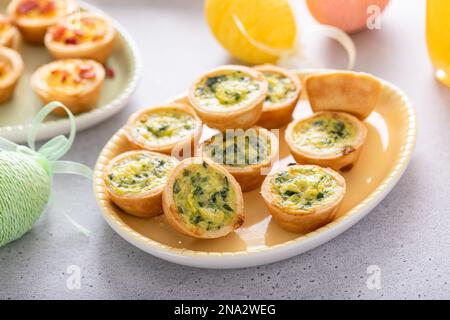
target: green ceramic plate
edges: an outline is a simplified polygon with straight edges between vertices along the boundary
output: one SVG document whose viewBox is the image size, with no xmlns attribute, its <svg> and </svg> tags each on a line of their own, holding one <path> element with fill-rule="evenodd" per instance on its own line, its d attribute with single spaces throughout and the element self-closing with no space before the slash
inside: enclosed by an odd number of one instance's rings
<svg viewBox="0 0 450 320">
<path fill-rule="evenodd" d="M 107 65 L 113 69 L 115 74 L 114 78 L 106 80 L 104 85 L 99 103 L 93 110 L 76 116 L 77 129 L 81 130 L 91 127 L 115 114 L 126 105 L 136 88 L 140 74 L 140 59 L 134 42 L 125 30 L 117 22 L 113 20 L 119 34 L 119 39 L 113 54 Z M 30 78 L 33 72 L 40 66 L 53 60 L 44 46 L 34 46 L 21 42 L 18 47 L 25 63 L 25 70 L 16 89 L 13 99 L 6 103 L 0 105 L 0 136 L 18 143 L 25 143 L 31 120 L 42 106 L 41 102 L 33 92 L 30 85 Z M 47 139 L 56 135 L 68 133 L 70 127 L 67 119 L 50 116 L 42 126 L 37 139 Z M 99 9 L 80 1 L 81 7 L 85 10 L 102 13 Z M 8 1 L 0 0 L 0 12 L 5 13 Z"/>
</svg>

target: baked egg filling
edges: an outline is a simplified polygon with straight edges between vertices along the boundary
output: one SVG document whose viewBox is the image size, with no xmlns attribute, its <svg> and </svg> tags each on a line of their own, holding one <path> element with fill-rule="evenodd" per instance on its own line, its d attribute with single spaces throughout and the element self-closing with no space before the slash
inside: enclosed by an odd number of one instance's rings
<svg viewBox="0 0 450 320">
<path fill-rule="evenodd" d="M 125 158 L 115 163 L 107 177 L 107 184 L 116 194 L 121 195 L 143 193 L 150 191 L 165 184 L 167 181 L 168 176 L 174 165 L 172 162 L 163 157 L 149 153 L 136 153 Z"/>
<path fill-rule="evenodd" d="M 7 78 L 11 71 L 11 66 L 9 62 L 5 60 L 0 58 L 0 81 L 2 81 Z"/>
<path fill-rule="evenodd" d="M 56 90 L 59 88 L 65 90 L 77 90 L 83 87 L 87 84 L 96 80 L 97 75 L 94 66 L 85 62 L 69 61 L 65 63 L 56 64 L 49 69 L 46 76 L 45 80 L 48 86 Z"/>
<path fill-rule="evenodd" d="M 12 25 L 10 20 L 8 18 L 4 17 L 3 17 L 1 18 L 0 19 L 0 38 L 5 36 L 4 35 L 4 34 L 11 29 Z"/>
<path fill-rule="evenodd" d="M 258 130 L 252 128 L 245 130 L 230 130 L 230 132 L 220 133 L 214 136 L 206 142 L 205 141 L 204 151 L 207 157 L 220 164 L 228 166 L 239 167 L 257 164 L 263 162 L 268 159 L 271 153 L 271 141 L 267 136 L 260 134 Z"/>
<path fill-rule="evenodd" d="M 268 82 L 268 92 L 265 101 L 264 106 L 269 106 L 285 102 L 295 97 L 296 93 L 296 86 L 294 82 L 291 78 L 287 77 L 282 74 L 268 71 L 264 71 L 263 74 Z"/>
<path fill-rule="evenodd" d="M 258 82 L 249 75 L 240 71 L 225 71 L 221 74 L 207 77 L 195 88 L 194 96 L 202 107 L 210 108 L 214 109 L 219 108 L 239 108 L 250 102 L 258 96 L 260 86 Z"/>
<path fill-rule="evenodd" d="M 51 18 L 60 15 L 66 11 L 67 5 L 64 0 L 22 0 L 18 5 L 16 9 L 16 13 L 19 17 L 34 18 Z"/>
<path fill-rule="evenodd" d="M 191 228 L 199 228 L 206 231 L 215 231 L 234 223 L 236 219 L 236 192 L 230 185 L 228 178 L 222 173 L 213 168 L 205 162 L 198 164 L 191 164 L 184 169 L 173 185 L 173 198 L 178 211 L 186 225 Z"/>
<path fill-rule="evenodd" d="M 195 118 L 186 112 L 175 109 L 171 110 L 160 110 L 139 116 L 133 125 L 132 130 L 132 134 L 134 138 L 140 141 L 149 142 L 153 144 L 160 145 L 174 142 L 187 137 L 192 134 L 195 128 Z"/>
<path fill-rule="evenodd" d="M 293 139 L 295 144 L 299 149 L 304 151 L 322 154 L 337 153 L 341 152 L 345 153 L 353 150 L 352 144 L 353 146 L 357 132 L 357 128 L 350 122 L 344 118 L 334 115 L 330 115 L 326 114 L 303 121 L 299 122 L 293 130 Z"/>
<path fill-rule="evenodd" d="M 76 15 L 71 17 L 68 21 L 51 28 L 52 39 L 57 42 L 63 43 L 67 45 L 76 45 L 91 42 L 95 42 L 104 39 L 108 28 L 107 24 L 103 19 L 96 17 L 80 17 Z"/>
<path fill-rule="evenodd" d="M 340 186 L 334 176 L 333 176 L 319 167 L 303 166 L 292 166 L 274 175 L 270 182 L 270 190 L 273 195 L 275 200 L 275 204 L 281 207 L 296 210 L 307 210 L 327 203 L 335 199 L 338 194 L 342 191 L 342 186 Z"/>
</svg>

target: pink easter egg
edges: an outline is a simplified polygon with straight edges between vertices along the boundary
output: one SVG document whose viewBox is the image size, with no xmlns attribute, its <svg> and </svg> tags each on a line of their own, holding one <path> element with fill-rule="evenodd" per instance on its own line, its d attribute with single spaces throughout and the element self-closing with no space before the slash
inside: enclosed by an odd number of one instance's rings
<svg viewBox="0 0 450 320">
<path fill-rule="evenodd" d="M 310 11 L 314 18 L 319 22 L 337 27 L 349 33 L 359 31 L 366 28 L 368 19 L 371 19 L 376 12 L 377 8 L 373 7 L 374 10 L 368 10 L 370 5 L 378 6 L 380 14 L 389 2 L 389 0 L 307 0 L 307 4 Z"/>
</svg>

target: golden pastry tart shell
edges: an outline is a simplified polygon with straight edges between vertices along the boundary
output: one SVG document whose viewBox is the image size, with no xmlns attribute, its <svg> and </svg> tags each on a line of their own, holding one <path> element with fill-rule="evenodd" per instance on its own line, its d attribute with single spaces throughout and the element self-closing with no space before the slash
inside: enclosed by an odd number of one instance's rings
<svg viewBox="0 0 450 320">
<path fill-rule="evenodd" d="M 230 129 L 240 128 L 245 129 L 254 125 L 259 119 L 261 115 L 264 101 L 267 91 L 268 84 L 264 77 L 259 71 L 244 66 L 226 65 L 203 74 L 191 85 L 188 94 L 189 101 L 194 108 L 196 112 L 203 121 L 206 124 L 210 127 L 223 131 Z M 227 71 L 240 71 L 248 75 L 258 82 L 260 86 L 258 95 L 244 106 L 236 109 L 232 107 L 228 110 L 226 107 L 222 108 L 208 108 L 200 105 L 197 98 L 195 96 L 195 91 L 198 85 L 203 82 L 206 78 L 222 74 Z"/>
<path fill-rule="evenodd" d="M 258 127 L 254 127 L 261 134 L 271 143 L 271 152 L 267 159 L 260 163 L 244 166 L 246 167 L 241 167 L 222 165 L 228 172 L 232 174 L 239 184 L 243 192 L 247 192 L 255 189 L 261 186 L 262 183 L 266 176 L 265 174 L 265 170 L 269 171 L 273 164 L 278 158 L 278 144 L 277 137 L 269 131 L 263 128 Z M 199 147 L 199 154 L 207 159 L 208 157 L 204 150 L 205 142 L 203 142 Z"/>
<path fill-rule="evenodd" d="M 367 133 L 367 128 L 362 122 L 355 117 L 349 114 L 341 112 L 319 112 L 306 118 L 296 120 L 290 123 L 287 128 L 285 134 L 285 139 L 292 155 L 298 164 L 312 164 L 324 167 L 328 167 L 338 171 L 348 171 L 353 167 L 359 158 Z M 342 152 L 329 153 L 329 154 L 316 153 L 298 148 L 293 138 L 294 131 L 298 124 L 327 114 L 336 115 L 344 119 L 352 124 L 356 127 L 355 139 L 349 147 L 351 147 Z"/>
<path fill-rule="evenodd" d="M 16 9 L 22 0 L 12 0 L 7 8 L 7 13 L 13 20 L 17 26 L 24 40 L 30 43 L 35 44 L 43 44 L 45 35 L 48 28 L 57 23 L 58 20 L 63 17 L 61 15 L 49 18 L 35 18 L 19 17 L 16 13 Z M 79 7 L 75 0 L 62 0 L 67 2 L 67 14 L 75 12 Z"/>
<path fill-rule="evenodd" d="M 0 46 L 11 48 L 15 47 L 19 37 L 19 32 L 16 26 L 11 23 L 10 23 L 7 30 L 3 31 L 0 38 Z M 10 18 L 0 15 L 0 20 L 8 20 Z"/>
<path fill-rule="evenodd" d="M 296 210 L 282 207 L 275 203 L 275 198 L 270 189 L 270 182 L 276 173 L 267 176 L 263 183 L 261 190 L 262 197 L 274 221 L 284 229 L 292 232 L 305 234 L 313 231 L 333 221 L 345 195 L 346 186 L 345 179 L 340 174 L 329 168 L 320 168 L 334 177 L 342 188 L 342 192 L 332 202 L 314 207 L 307 211 L 305 210 Z"/>
<path fill-rule="evenodd" d="M 163 191 L 163 209 L 166 220 L 174 229 L 181 233 L 194 238 L 203 239 L 212 239 L 225 236 L 241 226 L 244 222 L 244 203 L 241 189 L 238 183 L 235 179 L 225 168 L 206 158 L 194 157 L 196 158 L 189 158 L 182 161 L 174 168 Z M 237 216 L 234 224 L 225 226 L 219 230 L 211 231 L 204 230 L 200 228 L 192 228 L 186 227 L 185 223 L 178 210 L 173 199 L 173 185 L 176 179 L 183 171 L 187 167 L 192 164 L 201 164 L 203 161 L 216 170 L 222 173 L 227 177 L 231 187 L 236 191 L 236 198 L 237 204 L 235 213 Z"/>
<path fill-rule="evenodd" d="M 77 13 L 65 18 L 66 19 L 76 16 L 81 18 L 88 17 L 98 18 L 104 20 L 107 26 L 107 31 L 103 39 L 93 42 L 89 42 L 73 45 L 69 45 L 53 40 L 53 36 L 51 28 L 47 31 L 44 41 L 47 48 L 52 55 L 57 59 L 77 58 L 84 59 L 92 59 L 104 64 L 111 55 L 115 45 L 116 35 L 116 31 L 111 22 L 106 17 L 91 13 L 85 12 L 79 14 Z"/>
<path fill-rule="evenodd" d="M 164 153 L 171 155 L 173 152 L 177 154 L 173 156 L 178 156 L 185 155 L 176 151 L 183 150 L 187 148 L 193 156 L 195 149 L 195 147 L 201 136 L 203 126 L 202 122 L 191 106 L 181 103 L 169 103 L 171 104 L 150 107 L 139 111 L 131 115 L 125 128 L 126 135 L 129 141 L 135 148 Z M 153 144 L 149 142 L 144 142 L 135 138 L 132 133 L 132 129 L 137 119 L 143 115 L 165 110 L 171 110 L 173 109 L 189 114 L 194 118 L 195 127 L 192 133 L 188 136 L 178 140 L 165 144 Z"/>
<path fill-rule="evenodd" d="M 0 47 L 0 58 L 6 62 L 9 66 L 9 73 L 0 82 L 0 103 L 6 102 L 11 98 L 14 93 L 17 83 L 21 76 L 24 69 L 24 63 L 20 54 L 16 51 L 6 47 Z"/>
<path fill-rule="evenodd" d="M 105 71 L 103 66 L 97 62 L 92 60 L 83 60 L 87 64 L 92 65 L 96 74 L 96 78 L 84 88 L 78 92 L 69 94 L 61 92 L 49 86 L 45 80 L 45 76 L 50 69 L 55 64 L 71 63 L 71 61 L 76 59 L 69 59 L 67 60 L 59 60 L 40 67 L 31 77 L 31 85 L 34 91 L 42 101 L 45 104 L 54 101 L 59 101 L 68 107 L 72 113 L 77 114 L 88 111 L 93 108 L 94 108 L 98 101 L 105 78 Z M 53 111 L 54 114 L 61 116 L 67 116 L 63 109 L 58 108 Z"/>
<path fill-rule="evenodd" d="M 126 194 L 118 194 L 104 181 L 105 188 L 110 196 L 112 201 L 121 209 L 129 214 L 139 217 L 144 217 L 146 218 L 158 215 L 162 213 L 162 194 L 165 184 L 161 185 L 150 191 L 140 193 Z M 142 153 L 150 153 L 155 154 L 159 157 L 164 158 L 176 165 L 177 160 L 169 156 L 161 154 L 157 154 L 149 151 L 129 151 L 117 156 L 111 160 L 105 169 L 103 180 L 106 181 L 115 163 L 135 154 Z"/>
<path fill-rule="evenodd" d="M 361 120 L 365 120 L 374 109 L 378 101 L 381 92 L 382 86 L 381 82 L 371 75 L 364 73 L 360 73 L 348 71 L 340 71 L 338 72 L 328 72 L 313 74 L 305 77 L 303 86 L 308 97 L 311 107 L 314 112 L 325 111 L 335 111 L 346 112 L 352 114 Z"/>
<path fill-rule="evenodd" d="M 285 101 L 285 102 L 274 104 L 267 106 L 263 105 L 263 110 L 261 115 L 257 123 L 257 125 L 261 126 L 268 129 L 280 128 L 292 121 L 292 115 L 295 108 L 299 99 L 301 91 L 301 83 L 299 79 L 296 75 L 285 69 L 271 65 L 263 65 L 254 67 L 257 70 L 261 72 L 271 72 L 280 74 L 292 80 L 297 88 L 294 97 Z"/>
</svg>

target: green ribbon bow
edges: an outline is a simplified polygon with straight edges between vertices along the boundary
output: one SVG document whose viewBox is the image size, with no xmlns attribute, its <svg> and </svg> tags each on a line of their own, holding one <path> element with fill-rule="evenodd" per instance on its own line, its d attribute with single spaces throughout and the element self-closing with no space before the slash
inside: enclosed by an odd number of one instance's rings
<svg viewBox="0 0 450 320">
<path fill-rule="evenodd" d="M 29 147 L 18 145 L 6 139 L 0 137 L 0 150 L 18 152 L 34 157 L 43 167 L 52 178 L 55 173 L 64 173 L 82 175 L 92 180 L 92 170 L 87 166 L 71 161 L 63 161 L 57 160 L 69 151 L 74 141 L 76 132 L 76 125 L 74 116 L 66 106 L 59 102 L 51 102 L 42 108 L 33 120 L 31 124 L 31 128 L 28 134 L 28 143 Z M 40 126 L 45 118 L 56 108 L 63 108 L 68 115 L 70 123 L 70 132 L 68 138 L 63 135 L 56 136 L 46 143 L 37 151 L 35 147 L 36 136 Z"/>
</svg>

